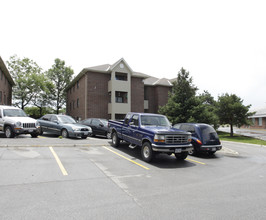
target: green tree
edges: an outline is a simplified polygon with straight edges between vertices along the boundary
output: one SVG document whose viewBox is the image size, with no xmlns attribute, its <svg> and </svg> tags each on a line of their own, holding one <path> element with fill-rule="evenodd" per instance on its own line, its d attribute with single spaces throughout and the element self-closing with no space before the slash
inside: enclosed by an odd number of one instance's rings
<svg viewBox="0 0 266 220">
<path fill-rule="evenodd" d="M 61 109 L 65 106 L 66 100 L 66 94 L 65 89 L 70 82 L 71 82 L 74 72 L 70 67 L 66 67 L 65 65 L 65 61 L 63 61 L 57 58 L 56 60 L 55 58 L 55 62 L 51 69 L 48 70 L 47 74 L 49 78 L 53 83 L 54 87 L 51 90 L 52 97 L 52 101 L 55 103 L 56 109 L 56 113 L 58 114 L 60 109 Z"/>
<path fill-rule="evenodd" d="M 32 104 L 38 108 L 39 110 L 39 114 L 37 114 L 41 117 L 44 113 L 45 109 L 46 108 L 52 105 L 52 92 L 54 88 L 54 84 L 52 82 L 45 73 L 43 73 L 39 75 L 38 79 L 36 79 L 36 81 L 39 86 L 39 92 L 34 95 L 32 99 Z"/>
<path fill-rule="evenodd" d="M 14 105 L 19 107 L 23 109 L 31 102 L 33 98 L 40 90 L 40 85 L 38 79 L 40 75 L 42 70 L 37 64 L 37 63 L 32 60 L 28 58 L 24 58 L 22 59 L 20 58 L 16 55 L 12 56 L 11 56 L 9 61 L 7 61 L 8 67 L 9 67 L 9 71 L 16 84 L 13 88 L 13 101 Z"/>
<path fill-rule="evenodd" d="M 198 102 L 197 103 L 196 95 L 197 87 L 194 86 L 192 78 L 189 76 L 189 72 L 182 68 L 181 69 L 178 73 L 177 77 L 177 81 L 173 83 L 172 91 L 169 94 L 168 98 L 168 102 L 166 105 L 159 108 L 159 113 L 162 114 L 166 115 L 173 124 L 184 122 L 193 121 L 194 119 L 193 115 L 192 114 L 192 107 L 196 106 Z"/>
<path fill-rule="evenodd" d="M 217 111 L 219 118 L 221 124 L 229 124 L 230 126 L 230 136 L 233 136 L 233 126 L 241 127 L 241 126 L 250 124 L 248 117 L 254 114 L 254 113 L 249 112 L 250 105 L 247 106 L 243 105 L 243 100 L 239 97 L 234 94 L 228 95 L 230 94 L 226 93 L 221 96 L 218 97 L 218 109 Z"/>
<path fill-rule="evenodd" d="M 217 103 L 208 91 L 204 91 L 203 93 L 198 95 L 197 98 L 197 105 L 192 108 L 192 113 L 194 120 L 194 122 L 210 124 L 216 129 L 219 127 L 219 119 L 217 113 Z"/>
</svg>

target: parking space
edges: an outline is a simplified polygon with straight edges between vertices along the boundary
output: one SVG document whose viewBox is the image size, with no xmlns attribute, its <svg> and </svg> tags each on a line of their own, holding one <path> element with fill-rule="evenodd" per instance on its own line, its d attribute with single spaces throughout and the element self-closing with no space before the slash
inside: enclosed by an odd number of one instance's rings
<svg viewBox="0 0 266 220">
<path fill-rule="evenodd" d="M 86 219 L 90 218 L 129 219 L 173 218 L 173 216 L 181 216 L 186 219 L 212 219 L 223 216 L 223 218 L 247 218 L 251 217 L 259 219 L 266 214 L 264 209 L 258 207 L 263 207 L 266 196 L 262 193 L 266 188 L 266 161 L 266 153 L 264 147 L 235 144 L 228 142 L 223 143 L 223 150 L 210 157 L 206 155 L 190 156 L 184 161 L 177 161 L 174 156 L 159 154 L 152 163 L 142 162 L 139 148 L 131 149 L 122 144 L 119 148 L 113 148 L 110 144 L 110 140 L 104 138 L 70 139 L 61 139 L 56 137 L 46 136 L 35 138 L 25 135 L 12 139 L 0 138 L 0 201 L 0 219 L 36 219 L 41 215 L 43 219 Z"/>
</svg>

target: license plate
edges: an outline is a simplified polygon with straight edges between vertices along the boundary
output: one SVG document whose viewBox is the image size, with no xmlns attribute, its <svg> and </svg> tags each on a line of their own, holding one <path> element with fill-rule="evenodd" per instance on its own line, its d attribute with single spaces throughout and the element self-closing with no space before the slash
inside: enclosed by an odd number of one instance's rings
<svg viewBox="0 0 266 220">
<path fill-rule="evenodd" d="M 212 148 L 212 151 L 216 151 L 216 148 Z"/>
<path fill-rule="evenodd" d="M 34 131 L 31 129 L 27 131 L 32 132 Z"/>
<path fill-rule="evenodd" d="M 180 148 L 176 149 L 175 148 L 175 153 L 181 153 L 182 151 L 182 149 L 178 149 Z"/>
</svg>

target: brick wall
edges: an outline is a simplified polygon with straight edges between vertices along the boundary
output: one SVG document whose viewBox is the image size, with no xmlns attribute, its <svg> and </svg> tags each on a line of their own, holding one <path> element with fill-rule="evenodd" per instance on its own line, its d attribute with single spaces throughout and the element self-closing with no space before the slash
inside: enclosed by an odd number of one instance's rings
<svg viewBox="0 0 266 220">
<path fill-rule="evenodd" d="M 134 112 L 144 112 L 144 86 L 143 79 L 141 78 L 132 77 L 131 80 L 131 111 Z"/>
<path fill-rule="evenodd" d="M 72 117 L 76 119 L 79 118 L 84 119 L 85 117 L 85 110 L 84 112 L 85 106 L 85 81 L 86 77 L 85 75 L 79 79 L 67 92 L 67 114 L 72 116 Z M 77 103 L 78 101 L 78 105 Z"/>
<path fill-rule="evenodd" d="M 157 105 L 157 100 L 155 96 L 155 87 L 151 86 L 145 86 L 146 98 L 147 101 L 148 99 L 148 113 L 157 113 L 156 107 Z"/>
<path fill-rule="evenodd" d="M 7 79 L 3 71 L 0 68 L 0 91 L 1 95 L 0 104 L 3 105 L 11 105 L 12 103 L 12 87 L 8 80 Z"/>
<path fill-rule="evenodd" d="M 262 126 L 259 126 L 259 118 L 255 118 L 255 122 L 250 126 L 250 128 L 261 129 L 259 128 L 264 129 L 266 129 L 266 118 L 264 118 L 266 117 L 262 118 Z M 252 123 L 252 119 L 250 119 L 251 121 Z"/>
<path fill-rule="evenodd" d="M 104 118 L 108 119 L 108 104 L 109 100 L 108 89 L 108 80 L 109 82 L 111 76 L 110 74 L 100 73 L 88 72 L 87 75 L 87 86 L 88 90 L 87 101 L 87 117 L 89 118 L 91 117 Z"/>
<path fill-rule="evenodd" d="M 156 113 L 157 111 L 158 113 L 159 107 L 160 106 L 165 106 L 163 105 L 167 104 L 168 100 L 168 92 L 170 91 L 170 87 L 162 86 L 156 86 L 155 89 L 155 95 L 157 99 Z"/>
</svg>

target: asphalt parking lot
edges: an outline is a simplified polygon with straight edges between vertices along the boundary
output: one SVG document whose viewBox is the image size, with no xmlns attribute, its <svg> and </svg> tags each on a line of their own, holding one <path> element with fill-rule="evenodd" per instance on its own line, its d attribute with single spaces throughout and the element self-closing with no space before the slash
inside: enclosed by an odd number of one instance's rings
<svg viewBox="0 0 266 220">
<path fill-rule="evenodd" d="M 265 204 L 266 198 L 266 148 L 261 146 L 223 142 L 223 150 L 211 157 L 206 155 L 190 156 L 184 161 L 177 161 L 174 156 L 164 155 L 158 155 L 152 163 L 146 163 L 142 161 L 139 149 L 131 149 L 124 145 L 118 148 L 113 148 L 110 144 L 110 140 L 104 138 L 72 139 L 62 139 L 52 136 L 43 136 L 35 138 L 25 135 L 12 139 L 7 139 L 0 136 L 0 219 L 160 219 L 164 218 L 171 219 L 264 219 L 266 214 Z"/>
</svg>

